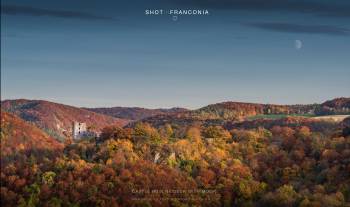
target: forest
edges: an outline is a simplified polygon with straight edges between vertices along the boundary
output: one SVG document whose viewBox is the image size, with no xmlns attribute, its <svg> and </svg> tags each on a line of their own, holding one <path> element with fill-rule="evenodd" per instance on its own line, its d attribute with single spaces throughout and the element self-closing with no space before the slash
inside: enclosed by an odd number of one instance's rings
<svg viewBox="0 0 350 207">
<path fill-rule="evenodd" d="M 66 138 L 65 143 L 54 142 L 43 134 L 33 125 L 2 111 L 1 134 L 1 206 L 55 206 L 189 206 L 250 206 L 264 207 L 283 206 L 287 207 L 350 206 L 350 118 L 340 123 L 321 121 L 302 121 L 297 116 L 287 120 L 262 120 L 233 125 L 208 125 L 194 124 L 185 126 L 173 124 L 154 126 L 146 122 L 140 121 L 131 126 L 123 127 L 113 125 L 103 128 L 100 136 L 74 141 Z"/>
</svg>

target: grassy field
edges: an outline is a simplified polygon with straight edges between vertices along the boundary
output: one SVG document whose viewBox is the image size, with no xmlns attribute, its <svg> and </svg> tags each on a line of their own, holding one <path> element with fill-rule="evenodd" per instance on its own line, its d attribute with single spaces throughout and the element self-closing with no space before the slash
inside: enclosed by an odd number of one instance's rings
<svg viewBox="0 0 350 207">
<path fill-rule="evenodd" d="M 287 117 L 315 117 L 315 115 L 311 114 L 271 114 L 267 115 L 261 114 L 263 115 L 259 115 L 247 117 L 247 120 L 265 119 L 279 119 Z"/>
</svg>

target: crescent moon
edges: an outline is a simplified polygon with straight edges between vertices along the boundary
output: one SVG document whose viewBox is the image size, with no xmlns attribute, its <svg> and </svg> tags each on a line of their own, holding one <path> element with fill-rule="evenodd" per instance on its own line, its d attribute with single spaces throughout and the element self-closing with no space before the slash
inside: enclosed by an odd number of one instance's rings
<svg viewBox="0 0 350 207">
<path fill-rule="evenodd" d="M 298 51 L 299 50 L 303 47 L 303 42 L 300 40 L 295 40 L 295 47 Z"/>
</svg>

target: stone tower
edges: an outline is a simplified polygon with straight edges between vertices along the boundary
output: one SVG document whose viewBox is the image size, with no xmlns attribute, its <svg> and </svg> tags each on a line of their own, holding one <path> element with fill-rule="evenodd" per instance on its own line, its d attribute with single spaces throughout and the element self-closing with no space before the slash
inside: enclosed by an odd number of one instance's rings
<svg viewBox="0 0 350 207">
<path fill-rule="evenodd" d="M 86 135 L 87 131 L 86 123 L 77 122 L 73 122 L 73 129 L 72 131 L 73 135 L 73 139 L 80 139 Z"/>
</svg>

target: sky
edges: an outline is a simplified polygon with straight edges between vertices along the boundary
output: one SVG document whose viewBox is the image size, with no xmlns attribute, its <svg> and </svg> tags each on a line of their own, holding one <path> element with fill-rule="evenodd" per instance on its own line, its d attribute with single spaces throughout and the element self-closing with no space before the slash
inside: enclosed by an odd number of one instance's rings
<svg viewBox="0 0 350 207">
<path fill-rule="evenodd" d="M 10 0 L 1 0 L 1 99 L 41 99 L 83 107 L 134 106 L 154 108 L 184 107 L 194 109 L 210 104 L 226 101 L 234 101 L 283 104 L 295 104 L 318 103 L 337 97 L 350 97 L 350 2 L 346 0 L 216 0 L 132 0 L 128 1 L 116 0 L 68 0 L 54 1 L 34 0 L 30 1 Z M 145 15 L 145 9 L 179 10 L 183 9 L 208 10 L 210 15 Z"/>
</svg>

